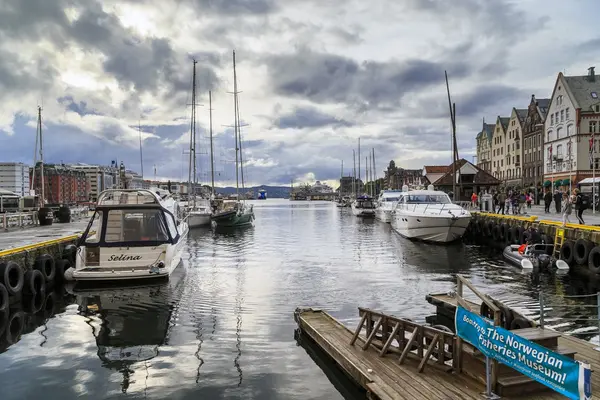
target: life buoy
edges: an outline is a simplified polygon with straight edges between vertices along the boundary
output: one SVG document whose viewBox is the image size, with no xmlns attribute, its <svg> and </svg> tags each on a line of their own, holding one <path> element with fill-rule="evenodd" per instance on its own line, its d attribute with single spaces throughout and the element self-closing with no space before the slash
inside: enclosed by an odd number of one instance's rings
<svg viewBox="0 0 600 400">
<path fill-rule="evenodd" d="M 510 326 L 510 330 L 519 329 L 531 328 L 533 326 L 532 322 L 525 318 L 520 316 L 516 316 L 511 322 Z"/>
<path fill-rule="evenodd" d="M 594 247 L 593 243 L 585 239 L 580 238 L 575 242 L 573 252 L 575 262 L 579 265 L 585 265 L 588 261 L 589 254 L 593 247 Z"/>
<path fill-rule="evenodd" d="M 54 280 L 56 272 L 55 267 L 55 263 L 53 257 L 48 254 L 44 254 L 37 257 L 34 263 L 33 268 L 41 272 L 46 282 L 51 282 Z"/>
<path fill-rule="evenodd" d="M 588 256 L 588 269 L 592 272 L 596 274 L 600 273 L 600 246 L 595 246 L 590 252 Z"/>
<path fill-rule="evenodd" d="M 32 295 L 41 292 L 45 293 L 46 283 L 43 274 L 39 270 L 30 270 L 25 274 L 24 285 L 23 289 L 24 293 Z"/>
<path fill-rule="evenodd" d="M 17 263 L 13 261 L 9 261 L 8 263 L 0 263 L 0 281 L 5 287 L 9 294 L 13 296 L 20 294 L 23 288 L 24 280 L 24 276 L 23 269 Z"/>
<path fill-rule="evenodd" d="M 574 255 L 573 242 L 571 241 L 565 241 L 561 247 L 560 250 L 560 259 L 564 261 L 568 264 L 571 265 L 574 261 Z"/>
</svg>

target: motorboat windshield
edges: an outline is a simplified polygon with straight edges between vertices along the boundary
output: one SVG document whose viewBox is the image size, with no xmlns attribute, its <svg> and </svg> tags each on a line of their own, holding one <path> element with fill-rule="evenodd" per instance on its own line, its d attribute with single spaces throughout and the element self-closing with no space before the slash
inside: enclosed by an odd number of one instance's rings
<svg viewBox="0 0 600 400">
<path fill-rule="evenodd" d="M 450 204 L 451 202 L 449 198 L 446 194 L 410 194 L 410 193 L 406 195 L 406 200 L 405 200 L 407 204 Z"/>
</svg>

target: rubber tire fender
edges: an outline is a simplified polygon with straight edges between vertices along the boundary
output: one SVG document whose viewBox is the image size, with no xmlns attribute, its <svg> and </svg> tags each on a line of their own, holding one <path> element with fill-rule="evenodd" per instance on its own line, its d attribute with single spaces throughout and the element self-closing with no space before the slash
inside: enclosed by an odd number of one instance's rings
<svg viewBox="0 0 600 400">
<path fill-rule="evenodd" d="M 480 315 L 483 317 L 493 320 L 493 312 L 485 302 L 482 302 L 481 306 L 480 307 Z"/>
<path fill-rule="evenodd" d="M 526 243 L 525 237 L 524 232 L 525 234 L 525 230 L 522 226 L 518 226 L 517 228 L 516 226 L 518 241 L 517 245 L 518 244 L 522 244 Z"/>
<path fill-rule="evenodd" d="M 600 246 L 595 246 L 590 252 L 588 258 L 588 268 L 591 272 L 596 274 L 600 273 Z"/>
<path fill-rule="evenodd" d="M 9 294 L 5 286 L 1 283 L 0 284 L 0 312 L 4 312 L 8 311 L 9 307 Z"/>
<path fill-rule="evenodd" d="M 25 284 L 23 290 L 25 294 L 33 295 L 39 292 L 45 292 L 46 284 L 43 273 L 38 270 L 29 270 L 25 275 Z"/>
<path fill-rule="evenodd" d="M 497 224 L 495 224 L 493 229 L 492 232 L 492 237 L 495 242 L 500 242 L 501 238 L 501 229 L 499 225 Z"/>
<path fill-rule="evenodd" d="M 25 314 L 22 310 L 18 310 L 10 315 L 6 327 L 5 337 L 7 344 L 11 345 L 15 343 L 19 340 L 22 333 L 25 327 Z"/>
<path fill-rule="evenodd" d="M 501 236 L 500 238 L 502 241 L 506 241 L 508 237 L 509 228 L 507 224 L 506 223 L 502 223 L 500 226 Z"/>
<path fill-rule="evenodd" d="M 22 292 L 24 283 L 24 274 L 23 270 L 19 265 L 19 264 L 13 261 L 9 261 L 6 263 L 0 263 L 0 283 L 4 284 L 5 287 L 9 294 L 9 295 L 16 296 Z"/>
<path fill-rule="evenodd" d="M 575 242 L 574 247 L 574 258 L 575 262 L 579 265 L 583 265 L 587 264 L 590 251 L 591 251 L 594 246 L 594 244 L 588 240 L 580 238 Z"/>
<path fill-rule="evenodd" d="M 554 251 L 554 246 L 553 248 L 554 243 L 554 239 L 551 236 L 544 234 L 542 235 L 541 236 L 541 240 L 546 244 L 551 245 L 553 246 L 547 246 L 547 248 L 546 253 L 551 256 L 553 255 Z"/>
<path fill-rule="evenodd" d="M 493 237 L 493 230 L 495 225 L 494 224 L 492 221 L 489 221 L 487 224 L 487 236 L 489 237 Z"/>
<path fill-rule="evenodd" d="M 511 240 L 512 238 L 511 244 L 520 244 L 520 233 L 517 226 L 514 226 L 510 228 L 510 232 Z"/>
<path fill-rule="evenodd" d="M 64 279 L 64 274 L 67 269 L 71 268 L 72 264 L 71 263 L 68 259 L 60 259 L 62 260 L 57 260 L 55 263 L 55 281 L 58 282 L 62 282 L 66 279 Z"/>
<path fill-rule="evenodd" d="M 510 330 L 521 329 L 529 328 L 533 327 L 533 324 L 529 320 L 525 318 L 520 316 L 516 316 L 511 322 L 510 326 Z"/>
<path fill-rule="evenodd" d="M 41 272 L 46 282 L 52 282 L 54 279 L 56 274 L 55 263 L 53 257 L 48 254 L 44 254 L 37 257 L 34 263 L 33 268 Z"/>
<path fill-rule="evenodd" d="M 505 329 L 509 330 L 514 317 L 513 313 L 511 309 L 503 305 L 497 305 L 500 309 L 501 313 L 501 324 Z"/>
<path fill-rule="evenodd" d="M 68 244 L 63 248 L 62 255 L 62 259 L 68 259 L 72 266 L 73 265 L 75 264 L 77 252 L 77 246 L 73 244 Z"/>
<path fill-rule="evenodd" d="M 563 243 L 563 244 L 560 249 L 560 259 L 566 262 L 567 264 L 572 265 L 574 261 L 574 244 L 572 241 L 568 240 Z"/>
</svg>

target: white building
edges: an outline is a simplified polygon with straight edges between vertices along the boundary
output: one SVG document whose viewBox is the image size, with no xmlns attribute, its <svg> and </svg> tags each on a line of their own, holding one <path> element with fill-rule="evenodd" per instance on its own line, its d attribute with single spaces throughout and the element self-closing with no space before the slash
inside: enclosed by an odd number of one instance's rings
<svg viewBox="0 0 600 400">
<path fill-rule="evenodd" d="M 491 172 L 493 176 L 500 180 L 506 180 L 506 164 L 505 159 L 507 154 L 506 151 L 507 145 L 506 132 L 510 118 L 508 117 L 502 117 L 498 116 L 495 125 L 492 137 L 492 167 Z"/>
<path fill-rule="evenodd" d="M 505 177 L 508 186 L 515 186 L 520 187 L 522 184 L 522 165 L 523 143 L 523 134 L 522 128 L 528 113 L 528 109 L 517 109 L 513 107 L 506 131 L 506 140 L 505 173 Z"/>
<path fill-rule="evenodd" d="M 578 182 L 585 178 L 592 176 L 592 163 L 598 168 L 598 155 L 599 149 L 597 137 L 591 150 L 590 145 L 591 136 L 600 133 L 598 129 L 600 122 L 600 81 L 595 75 L 593 66 L 588 71 L 588 75 L 580 76 L 565 76 L 559 72 L 552 94 L 547 116 L 544 125 L 545 138 L 544 155 L 544 181 L 550 181 L 553 187 L 558 180 L 563 188 L 571 188 Z M 589 153 L 593 150 L 593 156 Z"/>
<path fill-rule="evenodd" d="M 8 190 L 15 193 L 20 196 L 24 196 L 29 195 L 29 166 L 23 163 L 9 162 L 4 163 L 0 163 L 0 189 Z"/>
</svg>

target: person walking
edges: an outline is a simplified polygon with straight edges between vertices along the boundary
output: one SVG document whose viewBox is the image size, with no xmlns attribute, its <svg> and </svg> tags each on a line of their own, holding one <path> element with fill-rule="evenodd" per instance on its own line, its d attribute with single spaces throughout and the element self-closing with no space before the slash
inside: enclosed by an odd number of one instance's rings
<svg viewBox="0 0 600 400">
<path fill-rule="evenodd" d="M 576 215 L 578 220 L 581 225 L 585 225 L 585 223 L 582 217 L 583 212 L 589 205 L 589 200 L 587 200 L 579 190 L 580 189 L 575 189 L 574 188 L 573 193 L 574 194 L 576 199 L 575 203 L 575 207 L 577 211 Z"/>
<path fill-rule="evenodd" d="M 550 208 L 552 200 L 552 195 L 550 191 L 551 190 L 547 190 L 544 196 L 545 209 L 545 213 L 550 213 Z"/>
<path fill-rule="evenodd" d="M 526 195 L 526 199 L 527 209 L 531 209 L 532 201 L 532 193 L 527 193 Z"/>
<path fill-rule="evenodd" d="M 471 204 L 473 209 L 476 209 L 477 207 L 477 203 L 478 197 L 476 193 L 474 192 L 473 191 L 471 198 Z"/>
<path fill-rule="evenodd" d="M 567 222 L 571 223 L 569 218 L 572 212 L 573 200 L 571 196 L 566 193 L 564 193 L 563 198 L 563 213 L 562 226 L 565 227 Z"/>
<path fill-rule="evenodd" d="M 561 203 L 562 199 L 562 195 L 559 190 L 556 190 L 554 195 L 555 207 L 557 213 L 561 213 L 562 211 Z"/>
<path fill-rule="evenodd" d="M 518 207 L 517 214 L 521 214 L 522 212 L 522 210 L 526 202 L 526 196 L 525 192 L 521 192 L 520 194 L 517 194 Z"/>
<path fill-rule="evenodd" d="M 500 214 L 500 213 L 504 215 L 505 214 L 505 210 L 506 194 L 503 192 L 499 192 L 497 196 L 497 199 L 498 209 L 497 213 Z"/>
</svg>

